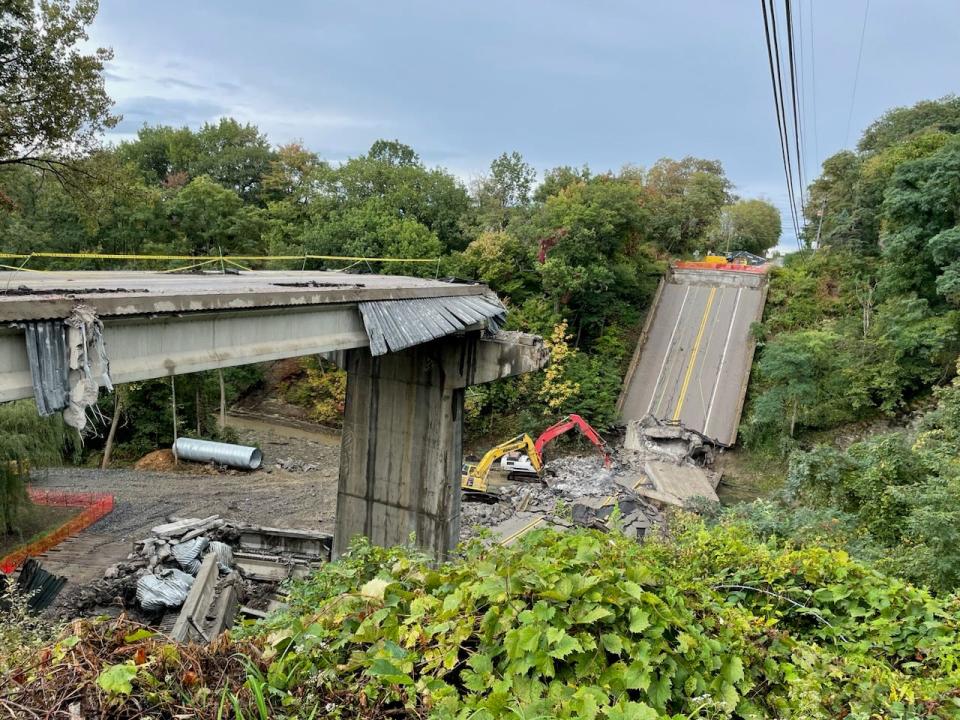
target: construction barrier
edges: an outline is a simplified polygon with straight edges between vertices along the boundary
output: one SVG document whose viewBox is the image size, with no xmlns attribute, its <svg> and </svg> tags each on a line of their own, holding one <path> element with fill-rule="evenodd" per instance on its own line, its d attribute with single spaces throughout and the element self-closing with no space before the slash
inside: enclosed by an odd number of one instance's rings
<svg viewBox="0 0 960 720">
<path fill-rule="evenodd" d="M 672 264 L 674 269 L 696 269 L 745 272 L 757 274 L 763 274 L 767 272 L 768 266 L 766 265 L 754 266 L 742 264 L 729 263 L 719 264 L 700 261 L 678 261 Z"/>
<path fill-rule="evenodd" d="M 69 492 L 28 488 L 28 495 L 34 504 L 41 505 L 84 508 L 81 512 L 57 528 L 39 537 L 34 538 L 26 545 L 17 549 L 0 559 L 0 572 L 11 573 L 29 557 L 41 555 L 67 538 L 80 532 L 111 512 L 114 505 L 114 497 L 108 494 L 98 493 Z"/>
</svg>

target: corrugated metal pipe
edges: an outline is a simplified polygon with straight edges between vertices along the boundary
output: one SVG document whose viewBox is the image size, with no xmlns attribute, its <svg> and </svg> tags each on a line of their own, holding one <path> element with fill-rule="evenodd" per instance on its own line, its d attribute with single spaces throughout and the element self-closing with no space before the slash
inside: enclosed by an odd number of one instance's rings
<svg viewBox="0 0 960 720">
<path fill-rule="evenodd" d="M 176 456 L 181 459 L 200 462 L 214 462 L 218 464 L 236 468 L 253 470 L 259 468 L 262 462 L 262 451 L 255 447 L 237 445 L 204 440 L 181 437 L 175 441 L 173 449 Z"/>
</svg>

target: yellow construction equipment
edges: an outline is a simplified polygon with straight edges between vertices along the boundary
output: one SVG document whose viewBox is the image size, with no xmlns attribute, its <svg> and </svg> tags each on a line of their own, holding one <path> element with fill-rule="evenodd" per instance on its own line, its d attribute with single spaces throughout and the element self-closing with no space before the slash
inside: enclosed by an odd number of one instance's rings
<svg viewBox="0 0 960 720">
<path fill-rule="evenodd" d="M 496 446 L 487 452 L 477 464 L 464 463 L 461 481 L 461 487 L 464 492 L 475 494 L 487 494 L 487 476 L 494 462 L 510 453 L 524 450 L 529 460 L 529 466 L 533 470 L 521 469 L 511 469 L 509 474 L 510 480 L 515 475 L 519 475 L 539 477 L 542 470 L 542 461 L 533 441 L 528 434 L 521 434 Z"/>
</svg>

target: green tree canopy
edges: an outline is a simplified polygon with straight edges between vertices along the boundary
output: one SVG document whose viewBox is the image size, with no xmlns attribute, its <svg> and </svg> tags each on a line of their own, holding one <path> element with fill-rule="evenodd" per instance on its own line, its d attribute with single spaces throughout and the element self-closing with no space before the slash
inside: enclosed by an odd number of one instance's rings
<svg viewBox="0 0 960 720">
<path fill-rule="evenodd" d="M 86 47 L 87 29 L 95 17 L 98 6 L 97 0 L 7 0 L 0 9 L 0 165 L 21 164 L 51 172 L 65 179 L 72 162 L 97 147 L 103 130 L 115 125 L 118 118 L 110 114 L 111 102 L 104 89 L 103 65 L 113 57 L 111 51 L 103 48 L 90 50 Z"/>
<path fill-rule="evenodd" d="M 779 211 L 768 201 L 756 199 L 738 201 L 721 209 L 719 221 L 709 235 L 713 250 L 722 253 L 741 250 L 762 256 L 768 250 L 776 246 L 781 234 L 781 219 Z"/>
</svg>

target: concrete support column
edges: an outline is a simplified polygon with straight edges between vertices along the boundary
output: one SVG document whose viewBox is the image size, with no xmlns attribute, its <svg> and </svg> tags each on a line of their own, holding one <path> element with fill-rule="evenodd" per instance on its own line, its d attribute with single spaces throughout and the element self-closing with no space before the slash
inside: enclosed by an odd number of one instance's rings
<svg viewBox="0 0 960 720">
<path fill-rule="evenodd" d="M 459 532 L 460 500 L 459 486 L 462 457 L 462 425 L 464 389 L 449 386 L 439 357 L 445 344 L 441 341 L 374 358 L 365 348 L 347 352 L 348 380 L 342 439 L 334 553 L 344 552 L 353 536 L 363 533 L 375 544 L 388 546 L 407 543 L 414 533 L 417 545 L 442 556 L 456 543 Z"/>
<path fill-rule="evenodd" d="M 388 546 L 407 543 L 413 534 L 417 545 L 441 558 L 455 546 L 459 535 L 464 393 L 467 386 L 538 369 L 549 359 L 540 339 L 529 335 L 504 333 L 492 340 L 480 339 L 479 332 L 442 339 L 374 358 L 366 348 L 347 351 L 345 361 L 348 377 L 341 452 L 334 555 L 342 553 L 356 534 L 366 535 L 375 544 Z"/>
</svg>

